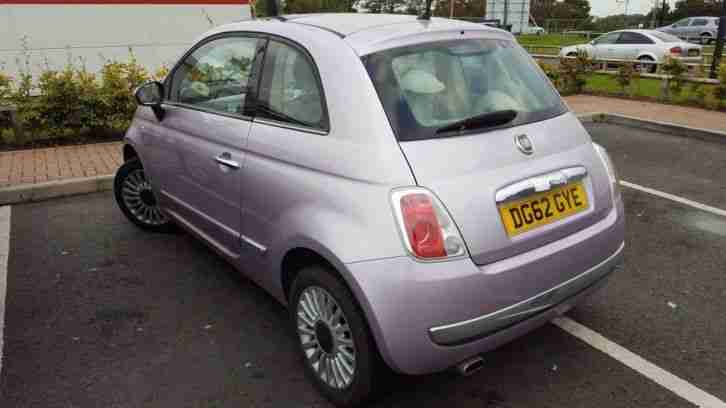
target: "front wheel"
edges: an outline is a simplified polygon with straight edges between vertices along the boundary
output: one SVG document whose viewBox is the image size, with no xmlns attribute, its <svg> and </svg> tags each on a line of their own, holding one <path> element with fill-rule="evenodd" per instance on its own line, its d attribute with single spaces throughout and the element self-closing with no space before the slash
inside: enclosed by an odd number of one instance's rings
<svg viewBox="0 0 726 408">
<path fill-rule="evenodd" d="M 174 226 L 169 218 L 162 211 L 159 206 L 153 189 L 147 178 L 141 163 L 138 159 L 134 158 L 124 163 L 117 172 L 114 181 L 114 192 L 117 204 L 128 219 L 142 229 L 154 232 L 174 232 Z"/>
<path fill-rule="evenodd" d="M 710 34 L 702 34 L 700 38 L 701 42 L 701 44 L 706 45 L 710 44 L 713 40 Z"/>
<path fill-rule="evenodd" d="M 647 73 L 651 74 L 657 72 L 657 64 L 653 63 L 656 61 L 649 57 L 645 56 L 638 58 L 638 61 L 641 61 L 645 63 L 640 63 L 635 65 L 635 69 L 642 73 Z"/>
<path fill-rule="evenodd" d="M 371 398 L 379 386 L 374 382 L 382 380 L 377 375 L 383 373 L 384 367 L 363 314 L 355 302 L 352 294 L 334 273 L 320 266 L 314 266 L 301 270 L 294 282 L 290 297 L 289 309 L 307 374 L 321 393 L 338 407 L 353 407 L 361 405 Z"/>
</svg>

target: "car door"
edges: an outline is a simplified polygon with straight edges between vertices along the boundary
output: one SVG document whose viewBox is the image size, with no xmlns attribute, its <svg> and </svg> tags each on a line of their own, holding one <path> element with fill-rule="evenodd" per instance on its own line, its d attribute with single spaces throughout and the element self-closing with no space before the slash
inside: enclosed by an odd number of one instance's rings
<svg viewBox="0 0 726 408">
<path fill-rule="evenodd" d="M 684 39 L 688 36 L 688 27 L 690 23 L 690 19 L 686 18 L 679 21 L 673 24 L 670 33 Z"/>
<path fill-rule="evenodd" d="M 243 261 L 250 270 L 264 270 L 265 254 L 268 248 L 283 237 L 286 233 L 285 220 L 280 218 L 292 207 L 298 207 L 300 211 L 305 211 L 306 205 L 313 201 L 313 197 L 325 197 L 326 183 L 316 183 L 322 163 L 326 163 L 331 142 L 326 136 L 329 130 L 327 110 L 319 74 L 312 58 L 302 47 L 292 42 L 274 37 L 269 40 L 260 76 L 259 87 L 254 105 L 255 115 L 247 147 L 248 156 L 243 170 L 244 216 L 242 231 Z M 269 278 L 251 273 L 250 277 L 259 281 L 263 286 L 270 283 L 263 280 Z"/>
<path fill-rule="evenodd" d="M 707 30 L 708 20 L 705 18 L 693 18 L 688 28 L 688 37 L 690 41 L 700 41 L 700 35 L 703 33 L 709 31 Z"/>
<path fill-rule="evenodd" d="M 634 60 L 648 47 L 654 44 L 654 41 L 642 34 L 635 32 L 626 31 L 621 33 L 620 37 L 618 38 L 617 43 L 613 46 L 614 50 L 613 54 L 616 59 Z"/>
<path fill-rule="evenodd" d="M 244 110 L 249 87 L 255 80 L 253 68 L 262 40 L 253 36 L 234 34 L 204 40 L 185 56 L 169 76 L 164 122 L 169 146 L 177 157 L 172 163 L 176 167 L 169 170 L 169 180 L 159 192 L 173 217 L 199 235 L 224 256 L 234 259 L 239 257 L 241 210 L 241 172 L 245 156 L 244 149 L 252 121 Z"/>
<path fill-rule="evenodd" d="M 617 42 L 620 36 L 620 32 L 613 32 L 604 35 L 600 37 L 593 42 L 593 57 L 596 59 L 613 59 L 615 54 L 615 48 L 614 46 Z"/>
</svg>

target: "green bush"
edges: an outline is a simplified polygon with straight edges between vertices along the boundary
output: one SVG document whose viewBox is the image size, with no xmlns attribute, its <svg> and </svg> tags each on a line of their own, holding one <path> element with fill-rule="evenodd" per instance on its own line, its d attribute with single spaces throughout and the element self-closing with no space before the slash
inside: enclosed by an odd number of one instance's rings
<svg viewBox="0 0 726 408">
<path fill-rule="evenodd" d="M 683 85 L 686 79 L 685 76 L 688 70 L 687 66 L 679 60 L 675 58 L 667 57 L 665 62 L 661 66 L 661 71 L 667 76 L 663 83 L 662 99 L 669 99 L 673 96 L 679 96 L 683 90 Z"/>
<path fill-rule="evenodd" d="M 542 62 L 541 60 L 537 60 L 538 65 L 556 88 L 560 89 L 560 73 L 556 66 Z"/>
<path fill-rule="evenodd" d="M 89 136 L 123 132 L 128 126 L 136 109 L 134 94 L 135 89 L 144 82 L 153 79 L 163 79 L 168 73 L 168 67 L 162 67 L 152 75 L 137 62 L 132 53 L 129 61 L 123 62 L 111 60 L 107 61 L 98 74 L 87 71 L 85 67 L 69 64 L 61 70 L 46 69 L 36 79 L 26 70 L 14 78 L 0 72 L 0 104 L 16 106 L 18 120 L 26 135 L 33 140 L 76 137 L 82 134 Z M 18 144 L 24 142 L 12 136 L 9 130 L 0 131 L 0 142 L 7 144 Z"/>
<path fill-rule="evenodd" d="M 636 85 L 639 78 L 639 72 L 636 68 L 634 63 L 624 63 L 619 66 L 616 78 L 617 83 L 621 88 L 623 94 L 633 94 L 633 86 Z"/>
<path fill-rule="evenodd" d="M 716 96 L 719 100 L 720 105 L 726 105 L 726 61 L 722 61 L 720 65 L 718 71 L 718 78 L 720 82 L 719 86 L 716 89 Z"/>
<path fill-rule="evenodd" d="M 580 50 L 574 58 L 565 57 L 560 59 L 560 65 L 561 91 L 566 94 L 577 94 L 582 92 L 587 82 L 587 78 L 592 74 L 593 68 L 592 61 L 585 51 Z"/>
</svg>

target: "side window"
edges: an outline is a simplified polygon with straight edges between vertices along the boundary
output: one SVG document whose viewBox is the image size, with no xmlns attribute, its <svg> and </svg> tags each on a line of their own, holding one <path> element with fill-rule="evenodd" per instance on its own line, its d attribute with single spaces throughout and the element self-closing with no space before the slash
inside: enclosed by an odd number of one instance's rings
<svg viewBox="0 0 726 408">
<path fill-rule="evenodd" d="M 687 26 L 689 22 L 689 19 L 683 19 L 678 21 L 672 26 L 676 27 L 680 27 Z"/>
<path fill-rule="evenodd" d="M 612 44 L 616 43 L 621 34 L 622 33 L 611 33 L 600 37 L 594 41 L 595 45 L 599 45 Z"/>
<path fill-rule="evenodd" d="M 268 44 L 256 107 L 258 117 L 269 119 L 284 123 L 324 130 L 328 130 L 328 124 L 322 91 L 314 65 L 305 53 L 297 48 L 281 42 L 271 40 Z"/>
<path fill-rule="evenodd" d="M 692 23 L 691 22 L 691 26 L 703 26 L 707 25 L 707 20 L 705 19 L 694 19 Z"/>
<path fill-rule="evenodd" d="M 208 42 L 197 49 L 184 60 L 173 73 L 170 90 L 169 101 L 208 110 L 231 114 L 242 114 L 249 79 L 258 40 L 254 38 L 244 37 L 228 37 Z"/>
<path fill-rule="evenodd" d="M 622 32 L 617 44 L 653 44 L 654 42 L 645 36 L 641 34 L 632 32 Z"/>
</svg>

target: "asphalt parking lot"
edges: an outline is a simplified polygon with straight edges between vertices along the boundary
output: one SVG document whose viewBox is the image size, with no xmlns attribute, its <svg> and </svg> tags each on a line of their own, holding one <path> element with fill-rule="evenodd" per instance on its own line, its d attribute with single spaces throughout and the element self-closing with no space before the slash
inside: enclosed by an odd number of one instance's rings
<svg viewBox="0 0 726 408">
<path fill-rule="evenodd" d="M 236 272 L 201 243 L 186 235 L 154 235 L 141 232 L 123 218 L 109 192 L 12 207 L 2 370 L 0 378 L 0 407 L 328 407 L 304 377 L 302 364 L 296 357 L 293 336 L 286 328 L 286 312 L 271 297 Z M 633 188 L 623 188 L 628 224 L 625 268 L 611 278 L 607 286 L 567 316 L 646 360 L 720 402 L 726 400 L 726 217 Z M 691 407 L 692 402 L 627 366 L 627 361 L 609 356 L 554 325 L 548 325 L 485 356 L 485 369 L 468 378 L 445 373 L 420 377 L 398 377 L 376 407 Z M 726 210 L 726 144 L 716 144 L 606 124 L 590 124 L 592 138 L 609 149 L 624 181 Z"/>
</svg>

